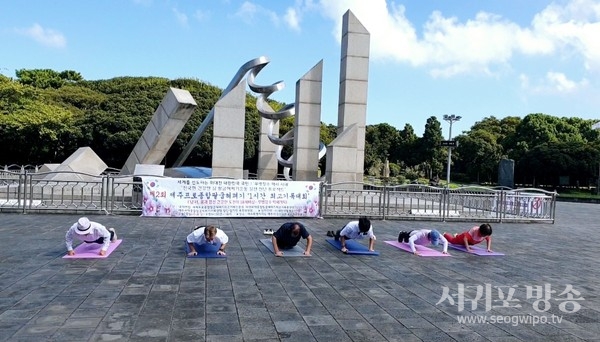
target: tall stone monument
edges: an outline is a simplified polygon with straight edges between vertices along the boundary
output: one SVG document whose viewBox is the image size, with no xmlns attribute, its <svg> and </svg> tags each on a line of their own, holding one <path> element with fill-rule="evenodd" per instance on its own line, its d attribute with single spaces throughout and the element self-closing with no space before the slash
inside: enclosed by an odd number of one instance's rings
<svg viewBox="0 0 600 342">
<path fill-rule="evenodd" d="M 245 82 L 241 82 L 217 102 L 214 108 L 215 112 L 213 126 L 212 176 L 213 177 L 224 177 L 242 179 L 243 175 L 244 147 L 245 125 Z"/>
<path fill-rule="evenodd" d="M 293 180 L 298 181 L 318 181 L 318 175 L 319 152 L 320 142 L 322 78 L 323 62 L 321 60 L 296 83 L 296 97 L 295 106 L 296 110 L 294 132 Z"/>
<path fill-rule="evenodd" d="M 344 135 L 344 131 L 353 126 L 356 132 L 351 134 L 357 138 L 353 140 L 346 138 L 334 140 L 331 145 L 332 149 L 328 149 L 327 158 L 328 169 L 326 174 L 328 183 L 349 182 L 363 182 L 364 168 L 365 133 L 368 86 L 369 54 L 370 46 L 370 34 L 350 10 L 343 15 L 339 98 L 338 113 L 338 136 Z M 354 160 L 355 173 L 351 177 L 344 168 L 342 161 L 348 159 L 348 155 L 342 158 L 330 155 L 342 150 L 344 154 L 354 153 L 355 157 L 349 159 Z M 334 148 L 336 143 L 343 143 L 343 149 Z M 329 162 L 330 157 L 333 162 Z"/>
<path fill-rule="evenodd" d="M 197 105 L 190 93 L 186 90 L 170 88 L 160 104 L 155 111 L 150 123 L 147 126 L 121 170 L 120 175 L 130 175 L 134 173 L 136 164 L 160 164 L 166 155 L 171 146 L 194 111 Z"/>
</svg>

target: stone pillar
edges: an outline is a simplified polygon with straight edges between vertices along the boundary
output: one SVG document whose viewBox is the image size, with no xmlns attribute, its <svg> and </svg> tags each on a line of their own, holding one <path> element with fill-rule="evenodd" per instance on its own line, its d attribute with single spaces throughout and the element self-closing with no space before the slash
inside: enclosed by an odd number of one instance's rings
<svg viewBox="0 0 600 342">
<path fill-rule="evenodd" d="M 53 164 L 49 164 L 41 169 L 44 171 L 53 171 L 58 173 L 51 173 L 45 176 L 44 179 L 49 180 L 92 180 L 97 178 L 93 176 L 100 176 L 108 167 L 90 147 L 80 147 L 63 162 L 59 165 Z M 67 173 L 60 173 L 63 172 L 78 172 L 77 174 Z M 51 165 L 55 165 L 54 169 L 50 169 Z"/>
<path fill-rule="evenodd" d="M 170 88 L 160 104 L 157 108 L 151 120 L 126 161 L 120 172 L 121 175 L 132 175 L 136 164 L 160 164 L 191 115 L 192 115 L 197 105 L 190 93 L 186 90 Z"/>
<path fill-rule="evenodd" d="M 246 97 L 245 88 L 245 82 L 240 82 L 237 86 L 215 104 L 214 110 L 213 133 L 212 170 L 212 177 L 229 177 L 237 179 L 243 179 L 244 146 L 245 126 L 245 101 Z"/>
<path fill-rule="evenodd" d="M 259 146 L 258 157 L 257 178 L 261 180 L 274 180 L 277 178 L 278 164 L 276 154 L 278 146 L 272 143 L 268 137 L 269 133 L 276 137 L 279 137 L 279 120 L 275 120 L 262 117 L 261 120 L 260 129 Z M 269 105 L 265 101 L 265 105 Z"/>
<path fill-rule="evenodd" d="M 347 11 L 343 17 L 340 76 L 339 102 L 338 109 L 338 135 L 351 125 L 356 124 L 357 138 L 355 142 L 356 150 L 355 178 L 357 182 L 363 182 L 364 168 L 365 133 L 368 86 L 368 80 L 370 37 L 369 33 L 351 11 Z"/>
<path fill-rule="evenodd" d="M 330 184 L 345 182 L 356 182 L 356 159 L 357 155 L 356 150 L 357 131 L 358 133 L 357 125 L 353 124 L 346 129 L 333 140 L 327 147 L 327 153 L 326 182 Z M 347 188 L 352 188 L 352 186 L 348 186 Z"/>
<path fill-rule="evenodd" d="M 319 146 L 320 141 L 322 78 L 323 61 L 321 60 L 296 83 L 296 99 L 295 106 L 296 110 L 294 132 L 293 181 L 314 181 L 318 180 Z"/>
</svg>

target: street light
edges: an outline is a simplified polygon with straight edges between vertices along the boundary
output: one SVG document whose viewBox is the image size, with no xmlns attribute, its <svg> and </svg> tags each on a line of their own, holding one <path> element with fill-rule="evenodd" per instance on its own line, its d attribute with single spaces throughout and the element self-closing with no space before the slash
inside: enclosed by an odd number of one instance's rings
<svg viewBox="0 0 600 342">
<path fill-rule="evenodd" d="M 452 139 L 452 126 L 453 122 L 458 122 L 461 118 L 461 116 L 457 116 L 453 114 L 451 115 L 443 115 L 443 119 L 448 122 L 449 122 L 450 126 L 449 127 L 449 136 L 448 138 L 450 142 Z M 448 146 L 448 151 L 447 172 L 447 186 L 449 189 L 450 183 L 450 176 L 451 160 L 451 156 L 452 146 Z"/>
<path fill-rule="evenodd" d="M 599 162 L 598 177 L 596 189 L 596 194 L 599 195 L 600 195 L 600 164 Z M 596 122 L 596 123 L 592 125 L 592 129 L 596 130 L 600 130 L 600 122 Z"/>
</svg>

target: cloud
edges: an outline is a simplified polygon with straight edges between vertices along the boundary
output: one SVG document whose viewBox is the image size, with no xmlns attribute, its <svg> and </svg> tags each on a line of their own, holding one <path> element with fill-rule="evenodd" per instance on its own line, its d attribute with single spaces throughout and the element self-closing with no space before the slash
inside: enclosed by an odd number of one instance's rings
<svg viewBox="0 0 600 342">
<path fill-rule="evenodd" d="M 194 14 L 194 18 L 199 21 L 201 22 L 207 20 L 211 16 L 211 12 L 209 11 L 196 10 Z"/>
<path fill-rule="evenodd" d="M 293 8 L 288 8 L 284 16 L 284 20 L 287 25 L 292 29 L 296 31 L 300 31 L 300 19 L 297 11 Z"/>
<path fill-rule="evenodd" d="M 497 14 L 481 11 L 472 18 L 462 22 L 455 17 L 446 17 L 439 11 L 433 12 L 419 30 L 405 15 L 405 6 L 383 0 L 320 0 L 318 4 L 319 12 L 334 22 L 333 36 L 339 41 L 341 34 L 342 16 L 349 8 L 353 12 L 371 34 L 371 55 L 372 59 L 390 60 L 428 69 L 433 77 L 449 77 L 460 74 L 470 73 L 490 75 L 509 67 L 512 60 L 517 54 L 527 57 L 559 55 L 564 58 L 571 58 L 575 55 L 582 57 L 588 70 L 600 72 L 600 39 L 596 38 L 600 30 L 600 2 L 596 0 L 572 0 L 561 5 L 553 3 L 533 17 L 529 26 L 523 27 Z"/>
<path fill-rule="evenodd" d="M 273 25 L 277 26 L 284 25 L 295 31 L 300 31 L 302 18 L 303 13 L 311 9 L 317 8 L 313 1 L 314 0 L 297 0 L 294 7 L 288 7 L 284 13 L 280 15 L 276 12 L 246 0 L 239 8 L 235 14 L 235 16 L 240 18 L 248 24 L 252 24 L 266 17 Z"/>
<path fill-rule="evenodd" d="M 175 8 L 172 9 L 172 10 L 178 22 L 183 26 L 187 26 L 188 24 L 188 18 L 186 14 L 181 12 Z"/>
<path fill-rule="evenodd" d="M 246 23 L 251 24 L 264 17 L 268 18 L 274 25 L 278 26 L 280 21 L 280 20 L 276 13 L 259 5 L 253 3 L 248 1 L 245 1 L 234 15 L 240 18 Z"/>
<path fill-rule="evenodd" d="M 530 79 L 527 75 L 521 74 L 519 77 L 521 84 L 521 88 L 531 93 L 540 94 L 564 94 L 573 93 L 589 86 L 589 81 L 585 78 L 578 82 L 571 80 L 563 73 L 550 71 L 546 73 L 545 78 L 538 80 L 536 84 L 532 84 Z"/>
<path fill-rule="evenodd" d="M 16 32 L 23 35 L 31 38 L 35 41 L 43 45 L 55 48 L 62 48 L 66 47 L 66 39 L 63 34 L 59 32 L 52 29 L 46 29 L 36 23 L 29 28 L 23 29 L 16 29 Z"/>
</svg>

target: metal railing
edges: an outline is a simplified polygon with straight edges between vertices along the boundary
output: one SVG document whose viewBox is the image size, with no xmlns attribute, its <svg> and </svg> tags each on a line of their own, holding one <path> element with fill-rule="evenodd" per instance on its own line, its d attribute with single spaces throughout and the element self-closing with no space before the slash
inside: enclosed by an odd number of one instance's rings
<svg viewBox="0 0 600 342">
<path fill-rule="evenodd" d="M 518 222 L 547 222 L 554 223 L 557 193 L 533 188 L 524 189 L 490 188 L 474 186 L 451 189 L 418 184 L 396 185 L 374 185 L 366 183 L 340 183 L 332 184 L 322 183 L 320 195 L 320 216 L 325 217 L 353 217 L 366 216 L 382 219 L 451 221 Z M 142 185 L 137 176 L 119 176 L 113 173 L 108 173 L 100 176 L 74 172 L 37 172 L 26 169 L 12 171 L 4 170 L 0 175 L 0 212 L 41 213 L 95 213 L 124 215 L 128 214 L 140 215 L 142 211 L 143 199 Z"/>
<path fill-rule="evenodd" d="M 474 186 L 452 189 L 415 184 L 378 186 L 362 183 L 338 183 L 336 184 L 322 184 L 321 193 L 321 216 L 326 217 L 353 217 L 366 216 L 383 219 L 457 221 L 514 222 L 539 222 L 554 223 L 557 193 L 538 189 L 515 189 L 478 187 Z"/>
</svg>

